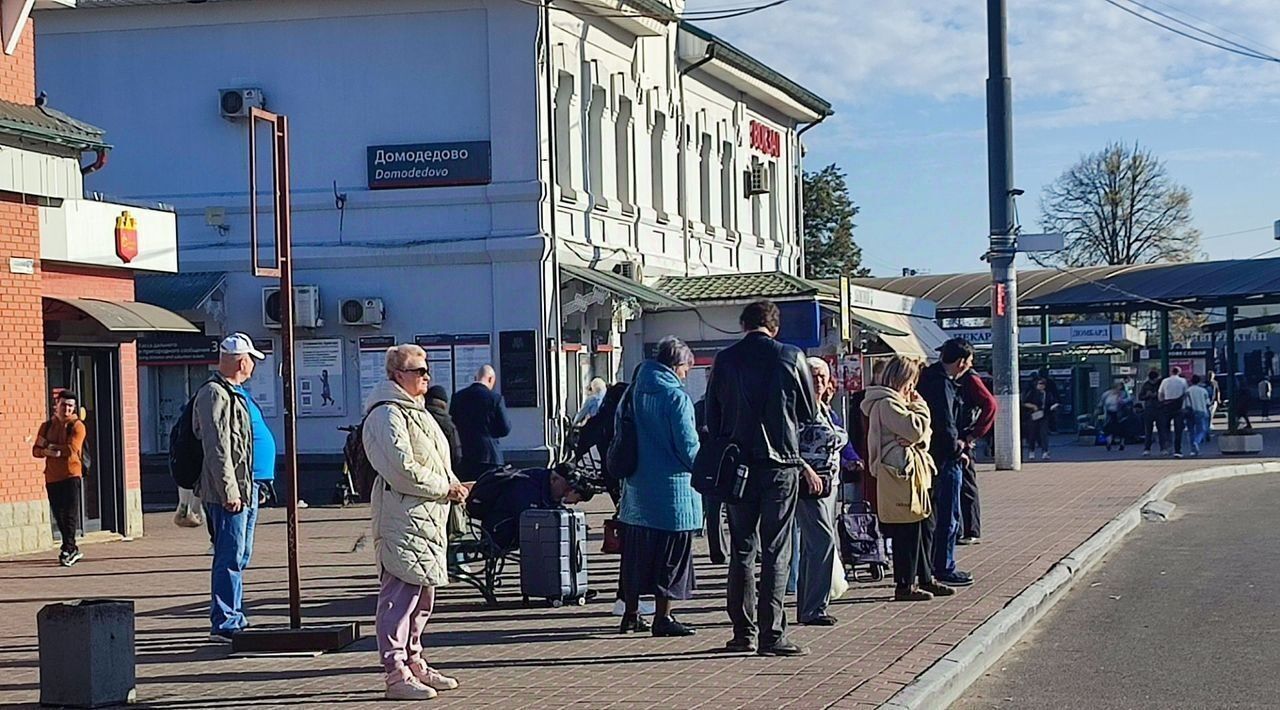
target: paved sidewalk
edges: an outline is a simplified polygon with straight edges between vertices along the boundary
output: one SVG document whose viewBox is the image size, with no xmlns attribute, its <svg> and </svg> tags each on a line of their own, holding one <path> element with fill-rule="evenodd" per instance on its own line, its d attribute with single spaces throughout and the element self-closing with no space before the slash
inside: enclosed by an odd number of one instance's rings
<svg viewBox="0 0 1280 710">
<path fill-rule="evenodd" d="M 594 554 L 590 570 L 601 599 L 584 607 L 522 609 L 517 578 L 509 574 L 501 608 L 485 608 L 471 589 L 457 584 L 442 590 L 427 640 L 432 663 L 460 678 L 464 686 L 432 703 L 439 707 L 498 707 L 517 702 L 521 708 L 871 708 L 889 698 L 1165 475 L 1212 465 L 1215 459 L 1143 459 L 1133 447 L 1123 454 L 1061 444 L 1052 463 L 1031 463 L 1020 473 L 981 471 L 985 543 L 960 549 L 961 567 L 974 572 L 978 583 L 954 597 L 926 604 L 892 604 L 892 582 L 855 586 L 831 611 L 842 623 L 834 628 L 794 627 L 794 639 L 812 648 L 812 655 L 794 660 L 712 654 L 730 635 L 723 604 L 725 567 L 712 566 L 698 553 L 698 596 L 678 609 L 681 618 L 696 625 L 701 633 L 687 640 L 618 635 L 610 606 L 618 558 Z M 177 529 L 168 515 L 147 515 L 147 536 L 139 541 L 88 546 L 85 560 L 72 569 L 59 568 L 48 553 L 0 561 L 0 668 L 0 707 L 34 705 L 38 695 L 35 613 L 48 601 L 81 597 L 131 598 L 137 603 L 138 695 L 142 706 L 164 708 L 323 706 L 328 707 L 385 707 L 372 637 L 344 651 L 316 658 L 229 659 L 226 648 L 207 644 L 207 539 L 202 530 Z M 313 508 L 303 511 L 304 618 L 359 620 L 370 633 L 375 587 L 371 550 L 352 551 L 366 524 L 367 509 Z M 283 515 L 269 510 L 260 528 L 254 564 L 247 576 L 246 594 L 254 624 L 262 626 L 287 622 Z M 590 506 L 594 553 L 607 500 Z M 1280 437 L 1268 435 L 1269 452 L 1280 450 Z"/>
</svg>

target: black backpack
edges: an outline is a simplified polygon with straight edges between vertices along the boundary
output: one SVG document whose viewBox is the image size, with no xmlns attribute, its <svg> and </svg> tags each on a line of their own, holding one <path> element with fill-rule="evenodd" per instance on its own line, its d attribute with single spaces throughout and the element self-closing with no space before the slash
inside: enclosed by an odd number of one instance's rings
<svg viewBox="0 0 1280 710">
<path fill-rule="evenodd" d="M 197 391 L 187 402 L 170 432 L 169 443 L 169 467 L 172 478 L 180 488 L 193 489 L 201 476 L 203 468 L 204 452 L 202 441 L 196 436 L 193 426 L 193 416 L 194 404 L 201 390 Z M 227 385 L 216 379 L 209 379 L 200 389 L 210 384 L 225 387 L 230 395 L 235 396 L 233 390 Z"/>
<path fill-rule="evenodd" d="M 378 477 L 378 473 L 369 460 L 363 443 L 363 429 L 368 417 L 377 407 L 387 404 L 396 404 L 390 401 L 381 401 L 374 404 L 364 416 L 359 424 L 354 427 L 348 432 L 343 448 L 344 462 L 352 478 L 356 494 L 361 501 L 369 502 L 375 482 Z"/>
</svg>

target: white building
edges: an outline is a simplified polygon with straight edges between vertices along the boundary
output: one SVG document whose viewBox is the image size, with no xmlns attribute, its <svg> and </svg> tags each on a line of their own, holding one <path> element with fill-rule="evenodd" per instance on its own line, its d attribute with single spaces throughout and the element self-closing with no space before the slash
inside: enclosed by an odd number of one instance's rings
<svg viewBox="0 0 1280 710">
<path fill-rule="evenodd" d="M 339 452 L 343 437 L 334 428 L 359 418 L 363 376 L 378 378 L 376 348 L 391 340 L 431 344 L 435 379 L 463 387 L 478 362 L 493 361 L 510 408 L 515 432 L 503 442 L 512 456 L 545 460 L 559 440 L 562 417 L 573 414 L 583 381 L 596 373 L 613 379 L 642 352 L 641 306 L 680 303 L 644 285 L 664 275 L 801 270 L 798 195 L 802 131 L 830 115 L 830 104 L 714 36 L 673 19 L 683 0 L 563 0 L 549 10 L 521 0 L 228 0 L 195 4 L 179 0 L 80 0 L 78 7 L 38 14 L 38 81 L 66 110 L 93 115 L 120 150 L 111 170 L 90 177 L 89 189 L 132 200 L 162 201 L 178 211 L 182 281 L 139 283 L 139 290 L 202 322 L 210 335 L 241 329 L 270 344 L 275 331 L 264 324 L 264 288 L 271 285 L 249 276 L 247 121 L 221 116 L 220 89 L 259 89 L 268 109 L 289 116 L 296 283 L 311 287 L 299 299 L 319 306 L 319 318 L 301 333 L 299 446 L 303 455 Z M 157 345 L 143 378 L 143 451 L 163 451 L 169 422 L 205 371 L 199 343 Z M 340 305 L 351 298 L 383 312 L 379 326 L 344 324 Z M 260 377 L 254 393 L 270 405 L 277 400 L 279 380 Z"/>
</svg>

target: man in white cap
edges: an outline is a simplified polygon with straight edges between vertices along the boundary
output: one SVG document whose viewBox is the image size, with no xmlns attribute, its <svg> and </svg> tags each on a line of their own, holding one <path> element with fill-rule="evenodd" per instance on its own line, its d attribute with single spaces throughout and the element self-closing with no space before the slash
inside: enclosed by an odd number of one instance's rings
<svg viewBox="0 0 1280 710">
<path fill-rule="evenodd" d="M 204 455 L 202 472 L 194 490 L 203 502 L 211 525 L 214 545 L 211 582 L 211 641 L 230 643 L 233 636 L 248 625 L 243 609 L 243 573 L 250 561 L 258 506 L 253 479 L 254 448 L 250 398 L 243 385 L 252 376 L 256 361 L 265 358 L 245 333 L 234 333 L 221 341 L 218 369 L 197 393 L 192 416 L 193 433 L 201 440 Z"/>
</svg>

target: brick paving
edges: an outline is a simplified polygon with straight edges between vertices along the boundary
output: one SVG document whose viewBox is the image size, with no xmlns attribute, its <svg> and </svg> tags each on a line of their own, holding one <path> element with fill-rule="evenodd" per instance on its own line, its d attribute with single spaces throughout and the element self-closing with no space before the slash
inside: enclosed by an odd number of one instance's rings
<svg viewBox="0 0 1280 710">
<path fill-rule="evenodd" d="M 724 570 L 698 555 L 698 596 L 677 609 L 681 618 L 698 626 L 699 635 L 684 640 L 618 635 L 610 608 L 618 558 L 598 554 L 598 532 L 606 510 L 594 501 L 588 513 L 593 532 L 590 573 L 601 598 L 583 607 L 525 609 L 520 603 L 517 572 L 509 569 L 500 607 L 486 608 L 472 589 L 454 584 L 441 591 L 427 640 L 430 662 L 460 679 L 463 687 L 432 702 L 438 707 L 603 708 L 869 708 L 877 706 L 935 662 L 1056 562 L 1166 475 L 1223 462 L 1216 459 L 1143 459 L 1132 447 L 1124 455 L 1062 443 L 1052 463 L 1031 463 L 1020 473 L 980 470 L 984 509 L 984 544 L 959 548 L 960 566 L 973 572 L 978 582 L 954 597 L 925 604 L 892 604 L 892 583 L 856 584 L 831 610 L 842 622 L 834 628 L 793 627 L 793 637 L 813 652 L 795 660 L 714 654 L 731 633 L 723 606 Z M 0 707 L 33 707 L 39 695 L 35 615 L 45 602 L 82 597 L 132 598 L 137 606 L 138 697 L 143 707 L 167 708 L 320 706 L 325 707 L 385 707 L 372 637 L 343 651 L 315 658 L 229 658 L 225 647 L 207 644 L 207 539 L 202 530 L 177 529 L 166 514 L 146 516 L 147 535 L 140 540 L 88 546 L 85 560 L 71 570 L 58 567 L 49 553 L 0 560 L 0 669 Z M 358 620 L 369 634 L 376 591 L 371 550 L 353 551 L 366 525 L 366 509 L 313 508 L 303 511 L 304 617 L 309 620 Z M 287 624 L 283 514 L 266 511 L 245 591 L 254 625 Z M 1280 446 L 1279 431 L 1267 433 L 1269 452 Z"/>
</svg>

